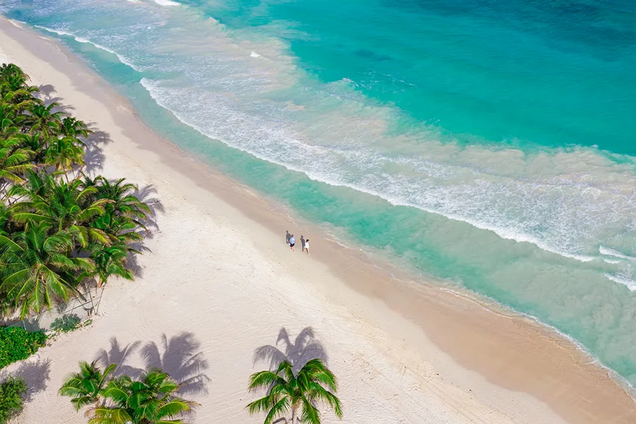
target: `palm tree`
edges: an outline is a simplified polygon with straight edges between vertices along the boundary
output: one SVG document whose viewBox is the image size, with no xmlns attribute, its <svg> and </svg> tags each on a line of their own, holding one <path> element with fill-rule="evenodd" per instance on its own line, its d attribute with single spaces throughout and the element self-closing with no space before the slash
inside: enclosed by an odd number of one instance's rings
<svg viewBox="0 0 636 424">
<path fill-rule="evenodd" d="M 16 65 L 11 63 L 9 64 L 4 63 L 0 67 L 0 77 L 1 79 L 5 79 L 9 76 L 14 75 L 16 74 L 21 76 L 25 81 L 29 77 Z"/>
<path fill-rule="evenodd" d="M 21 68 L 14 64 L 3 64 L 0 67 L 0 81 L 7 83 L 12 82 L 15 86 L 14 90 L 25 87 L 29 77 Z"/>
<path fill-rule="evenodd" d="M 33 171 L 29 171 L 26 176 L 26 183 L 22 185 L 16 185 L 11 188 L 8 193 L 8 196 L 15 200 L 15 204 L 25 198 L 34 199 L 44 196 L 49 192 L 54 184 L 53 179 L 42 175 Z M 18 206 L 14 207 L 18 209 Z M 25 209 L 29 208 L 22 208 Z"/>
<path fill-rule="evenodd" d="M 89 259 L 73 257 L 69 255 L 74 246 L 73 239 L 70 234 L 63 232 L 51 232 L 51 225 L 45 222 L 39 223 L 27 223 L 24 231 L 13 233 L 11 238 L 5 235 L 0 235 L 0 291 L 20 309 L 21 318 L 25 318 L 30 311 L 40 312 L 44 307 L 51 309 L 56 299 L 68 300 L 69 293 L 78 293 L 75 275 L 82 271 L 91 269 L 93 265 Z"/>
<path fill-rule="evenodd" d="M 103 230 L 90 226 L 91 221 L 105 212 L 104 207 L 112 201 L 105 199 L 92 200 L 91 196 L 97 192 L 97 188 L 93 187 L 83 188 L 81 180 L 74 180 L 69 183 L 61 182 L 57 183 L 52 176 L 40 176 L 30 172 L 29 179 L 29 184 L 25 186 L 15 186 L 9 193 L 14 196 L 18 195 L 30 199 L 14 205 L 14 218 L 20 220 L 24 215 L 27 220 L 32 220 L 49 223 L 57 231 L 64 231 L 70 234 L 82 247 L 87 247 L 89 242 L 95 241 L 108 245 L 112 242 Z"/>
<path fill-rule="evenodd" d="M 93 243 L 91 246 L 90 257 L 94 264 L 94 267 L 88 271 L 80 275 L 79 279 L 90 277 L 97 277 L 97 288 L 101 287 L 107 280 L 110 276 L 115 275 L 119 276 L 128 280 L 134 280 L 133 273 L 126 267 L 127 257 L 130 252 L 136 253 L 140 252 L 123 243 L 119 242 L 108 246 L 98 243 Z"/>
<path fill-rule="evenodd" d="M 31 161 L 34 167 L 45 167 L 46 156 L 48 147 L 50 143 L 50 138 L 39 132 L 33 133 L 19 133 L 14 136 L 20 140 L 22 148 L 33 152 L 31 159 Z"/>
<path fill-rule="evenodd" d="M 57 134 L 60 128 L 62 112 L 53 112 L 53 109 L 60 106 L 57 102 L 53 102 L 47 106 L 40 103 L 30 105 L 28 109 L 29 115 L 27 121 L 30 127 L 30 132 L 40 131 L 41 132 L 48 137 Z"/>
<path fill-rule="evenodd" d="M 101 199 L 107 199 L 113 202 L 107 207 L 119 216 L 124 216 L 136 220 L 142 220 L 147 218 L 151 213 L 149 206 L 137 198 L 133 193 L 140 191 L 136 185 L 129 183 L 125 183 L 125 177 L 111 183 L 108 179 L 101 177 L 96 178 L 98 190 L 98 197 Z M 143 226 L 137 221 L 135 221 L 138 225 Z"/>
<path fill-rule="evenodd" d="M 46 104 L 34 95 L 40 89 L 29 85 L 29 77 L 18 67 L 12 64 L 0 65 L 0 310 L 5 305 L 20 309 L 22 317 L 33 311 L 38 311 L 74 294 L 81 296 L 78 289 L 86 277 L 97 277 L 101 286 L 111 274 L 132 279 L 132 273 L 125 265 L 130 253 L 141 253 L 138 245 L 142 240 L 142 230 L 147 230 L 143 224 L 151 213 L 149 206 L 135 196 L 138 187 L 121 180 L 111 182 L 100 176 L 89 182 L 73 179 L 73 174 L 84 161 L 86 147 L 84 140 L 92 132 L 85 123 L 58 111 L 56 103 Z"/>
<path fill-rule="evenodd" d="M 118 180 L 113 183 L 102 177 L 97 177 L 94 181 L 87 178 L 83 181 L 83 186 L 88 187 L 93 186 L 97 188 L 96 198 L 110 201 L 105 207 L 105 213 L 97 218 L 93 221 L 93 226 L 103 230 L 114 238 L 124 243 L 135 242 L 142 241 L 142 236 L 135 230 L 142 229 L 148 231 L 143 223 L 152 213 L 150 207 L 136 197 L 133 193 L 138 192 L 138 188 L 135 184 L 126 183 L 124 178 Z"/>
<path fill-rule="evenodd" d="M 11 217 L 11 213 L 10 209 L 6 207 L 6 205 L 1 202 L 0 203 L 0 235 L 4 235 L 5 236 L 9 234 L 8 231 L 7 225 L 9 222 Z"/>
<path fill-rule="evenodd" d="M 298 373 L 294 376 L 292 363 L 285 361 L 281 362 L 276 372 L 268 371 L 263 371 L 255 373 L 250 376 L 249 391 L 262 388 L 267 388 L 269 392 L 266 396 L 247 405 L 250 413 L 267 412 L 264 424 L 270 424 L 277 418 L 291 412 L 291 424 L 295 424 L 297 411 L 300 410 L 300 422 L 308 424 L 321 424 L 320 413 L 316 406 L 316 402 L 325 402 L 332 408 L 338 417 L 342 419 L 342 411 L 339 399 L 334 394 L 337 390 L 336 378 L 331 371 L 326 368 L 320 359 L 314 359 L 307 362 Z"/>
<path fill-rule="evenodd" d="M 176 396 L 180 386 L 166 373 L 155 369 L 143 374 L 140 380 L 136 381 L 125 375 L 110 381 L 102 394 L 105 400 L 104 404 L 98 406 L 89 412 L 90 416 L 89 424 L 124 424 L 128 423 L 143 424 L 179 424 L 184 422 L 177 417 L 192 409 L 196 403 L 182 399 Z"/>
<path fill-rule="evenodd" d="M 18 114 L 16 117 L 16 122 L 18 121 L 22 123 L 24 119 L 23 112 L 31 108 L 32 106 L 42 104 L 41 100 L 33 97 L 32 93 L 39 91 L 36 87 L 31 87 L 25 86 L 25 88 L 14 89 L 14 86 L 18 83 L 4 82 L 0 84 L 0 101 L 9 107 Z"/>
<path fill-rule="evenodd" d="M 39 101 L 31 95 L 40 90 L 36 87 L 30 86 L 26 83 L 30 78 L 19 67 L 13 64 L 3 64 L 0 68 L 0 98 L 6 101 L 19 106 L 21 111 L 28 104 Z M 11 95 L 7 97 L 8 93 Z"/>
<path fill-rule="evenodd" d="M 60 132 L 63 136 L 68 137 L 72 137 L 76 138 L 80 136 L 86 137 L 90 134 L 93 133 L 84 122 L 73 117 L 68 116 L 63 119 L 60 125 Z"/>
<path fill-rule="evenodd" d="M 0 98 L 0 137 L 7 137 L 19 133 L 19 127 L 17 121 L 19 117 L 15 107 L 7 102 Z"/>
<path fill-rule="evenodd" d="M 18 138 L 13 137 L 4 140 L 0 138 L 0 194 L 4 193 L 7 184 L 23 182 L 22 176 L 29 170 L 33 168 L 33 164 L 29 161 L 34 152 L 20 147 L 21 143 Z M 2 194 L 1 198 L 6 197 Z"/>
<path fill-rule="evenodd" d="M 45 154 L 45 162 L 49 165 L 54 166 L 58 172 L 65 173 L 67 181 L 68 183 L 68 174 L 74 165 L 84 165 L 83 157 L 85 152 L 84 149 L 84 143 L 78 139 L 70 136 L 66 136 L 61 138 L 53 138 L 50 140 L 48 148 Z"/>
<path fill-rule="evenodd" d="M 72 374 L 68 377 L 59 391 L 59 395 L 71 397 L 71 402 L 77 411 L 87 405 L 98 402 L 110 374 L 112 374 L 117 366 L 116 364 L 111 364 L 102 372 L 100 368 L 96 365 L 96 360 L 89 364 L 85 361 L 79 362 L 80 372 Z"/>
</svg>

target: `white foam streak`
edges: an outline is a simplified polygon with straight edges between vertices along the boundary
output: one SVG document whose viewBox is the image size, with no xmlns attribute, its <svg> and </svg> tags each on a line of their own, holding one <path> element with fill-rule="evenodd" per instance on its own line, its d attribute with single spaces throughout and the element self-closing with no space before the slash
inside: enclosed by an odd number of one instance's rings
<svg viewBox="0 0 636 424">
<path fill-rule="evenodd" d="M 628 255 L 626 255 L 616 250 L 604 247 L 605 246 L 600 246 L 599 248 L 599 252 L 603 255 L 616 257 L 629 260 L 632 261 L 636 261 L 636 258 Z"/>
<path fill-rule="evenodd" d="M 91 41 L 85 38 L 77 36 L 74 34 L 66 31 L 54 29 L 38 25 L 34 26 L 38 28 L 59 35 L 72 37 L 76 41 L 80 43 L 86 44 L 90 44 L 97 48 L 112 54 L 118 58 L 120 62 L 128 66 L 138 72 L 141 72 L 141 70 L 133 64 L 130 60 L 118 53 L 104 46 Z"/>
<path fill-rule="evenodd" d="M 23 25 L 26 23 L 21 21 L 10 19 L 9 18 L 9 22 L 13 25 L 19 28 L 23 28 Z"/>
<path fill-rule="evenodd" d="M 620 276 L 610 274 L 606 273 L 605 276 L 610 280 L 617 283 L 624 285 L 631 291 L 636 291 L 636 281 Z"/>
<path fill-rule="evenodd" d="M 621 262 L 620 260 L 616 260 L 603 258 L 602 259 L 605 263 L 612 264 L 620 264 Z"/>
<path fill-rule="evenodd" d="M 159 105 L 171 111 L 178 119 L 206 136 L 219 139 L 230 146 L 249 153 L 261 159 L 278 164 L 290 170 L 304 173 L 311 179 L 332 185 L 346 187 L 380 197 L 395 205 L 413 207 L 432 213 L 439 214 L 454 220 L 464 222 L 481 229 L 492 231 L 502 238 L 522 242 L 531 243 L 547 251 L 582 262 L 590 262 L 599 257 L 581 254 L 561 248 L 529 233 L 515 229 L 512 225 L 501 226 L 485 220 L 470 218 L 469 207 L 465 203 L 469 192 L 454 195 L 450 192 L 454 187 L 428 187 L 422 191 L 426 180 L 409 178 L 400 173 L 387 173 L 383 170 L 387 164 L 405 166 L 422 175 L 434 175 L 438 178 L 457 178 L 457 173 L 473 172 L 460 169 L 456 171 L 447 165 L 422 162 L 416 160 L 388 159 L 373 151 L 369 145 L 363 150 L 341 149 L 337 150 L 299 140 L 282 129 L 271 129 L 266 121 L 261 127 L 258 119 L 227 108 L 217 101 L 212 102 L 215 106 L 214 115 L 235 123 L 225 133 L 222 124 L 203 126 L 188 113 L 180 111 L 169 99 L 179 94 L 173 90 L 164 91 L 158 87 L 160 83 L 142 79 L 142 84 Z M 345 167 L 353 167 L 363 163 L 367 174 L 357 177 L 357 183 L 339 172 Z M 489 183 L 485 188 L 475 187 L 487 194 L 497 189 Z M 430 207 L 436 202 L 446 202 L 450 207 Z M 245 132 L 251 131 L 253 125 L 254 135 L 246 139 Z M 458 186 L 463 190 L 472 189 L 472 185 Z M 552 189 L 548 187 L 537 186 L 536 191 Z M 502 200 L 507 193 L 501 193 L 498 198 Z M 350 124 L 355 127 L 355 121 L 351 119 Z M 572 231 L 566 226 L 563 232 Z M 456 214 L 453 209 L 463 211 Z M 475 179 L 483 178 L 476 174 Z M 373 189 L 380 186 L 383 190 Z M 517 190 L 524 190 L 523 185 Z M 253 138 L 258 138 L 258 144 Z"/>
<path fill-rule="evenodd" d="M 169 0 L 152 0 L 156 3 L 162 6 L 172 7 L 176 6 L 180 6 L 181 4 L 177 2 Z"/>
</svg>

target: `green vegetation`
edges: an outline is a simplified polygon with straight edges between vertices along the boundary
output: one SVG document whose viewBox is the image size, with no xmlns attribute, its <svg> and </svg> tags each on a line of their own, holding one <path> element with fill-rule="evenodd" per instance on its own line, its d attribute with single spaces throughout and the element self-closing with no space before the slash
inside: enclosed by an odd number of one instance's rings
<svg viewBox="0 0 636 424">
<path fill-rule="evenodd" d="M 5 381 L 0 384 L 0 424 L 5 424 L 13 417 L 19 414 L 23 407 L 23 397 L 26 392 L 27 387 L 24 379 L 18 378 L 8 377 Z"/>
<path fill-rule="evenodd" d="M 112 182 L 101 176 L 91 178 L 83 174 L 86 142 L 91 133 L 86 124 L 60 111 L 57 104 L 45 104 L 35 96 L 39 89 L 28 84 L 28 77 L 18 66 L 5 64 L 0 67 L 0 307 L 5 315 L 19 311 L 22 318 L 52 307 L 75 296 L 81 296 L 80 288 L 92 278 L 101 286 L 113 274 L 130 280 L 134 277 L 126 265 L 127 257 L 131 254 L 140 252 L 131 245 L 141 242 L 143 233 L 146 229 L 143 223 L 150 215 L 150 208 L 136 197 L 137 187 L 122 180 Z"/>
<path fill-rule="evenodd" d="M 44 346 L 47 339 L 46 333 L 40 332 L 29 332 L 19 327 L 2 327 L 0 330 L 0 369 L 14 362 L 25 359 L 36 352 L 40 347 Z"/>
<path fill-rule="evenodd" d="M 250 376 L 249 387 L 250 391 L 262 388 L 267 388 L 268 392 L 266 396 L 247 405 L 250 414 L 261 412 L 268 413 L 263 424 L 271 424 L 278 418 L 291 412 L 291 423 L 295 424 L 297 417 L 297 413 L 300 409 L 300 422 L 308 424 L 321 424 L 320 412 L 316 406 L 316 402 L 325 402 L 332 408 L 338 417 L 342 419 L 342 411 L 340 401 L 334 394 L 337 390 L 336 378 L 331 371 L 326 368 L 320 359 L 313 359 L 308 362 L 295 376 L 292 364 L 287 361 L 281 362 L 276 372 L 268 371 L 263 371 L 255 373 Z"/>
<path fill-rule="evenodd" d="M 145 424 L 179 424 L 184 422 L 179 416 L 188 411 L 197 404 L 177 397 L 180 386 L 167 374 L 157 369 L 153 369 L 146 372 L 137 380 L 125 375 L 114 378 L 110 378 L 117 365 L 112 364 L 103 372 L 93 363 L 80 362 L 80 372 L 69 376 L 59 392 L 62 395 L 72 397 L 71 401 L 77 411 L 86 406 L 93 405 L 87 412 L 90 424 L 124 424 L 128 423 Z"/>
<path fill-rule="evenodd" d="M 72 314 L 68 314 L 62 316 L 55 319 L 51 325 L 51 329 L 57 332 L 66 333 L 72 331 L 80 326 L 81 320 L 77 315 Z"/>
<path fill-rule="evenodd" d="M 108 376 L 113 373 L 117 365 L 113 364 L 110 365 L 102 372 L 94 361 L 90 364 L 84 361 L 79 364 L 81 372 L 72 374 L 63 385 L 59 392 L 60 395 L 72 397 L 71 401 L 77 412 L 83 407 L 97 402 L 105 387 Z"/>
</svg>

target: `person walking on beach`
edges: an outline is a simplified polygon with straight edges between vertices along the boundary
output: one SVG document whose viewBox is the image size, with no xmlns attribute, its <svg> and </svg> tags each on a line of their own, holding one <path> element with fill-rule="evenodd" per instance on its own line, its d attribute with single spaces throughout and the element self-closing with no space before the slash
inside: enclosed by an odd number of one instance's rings
<svg viewBox="0 0 636 424">
<path fill-rule="evenodd" d="M 290 243 L 290 238 L 293 236 L 288 232 L 290 231 L 286 230 L 286 244 L 289 245 Z"/>
<path fill-rule="evenodd" d="M 305 246 L 305 240 L 303 235 L 302 234 L 300 239 L 301 243 L 301 252 L 304 252 Z"/>
<path fill-rule="evenodd" d="M 306 239 L 304 245 L 304 250 L 307 254 L 308 256 L 309 254 L 309 239 Z"/>
<path fill-rule="evenodd" d="M 289 240 L 289 244 L 292 251 L 294 251 L 295 242 L 296 242 L 293 234 L 291 234 L 291 236 Z"/>
</svg>

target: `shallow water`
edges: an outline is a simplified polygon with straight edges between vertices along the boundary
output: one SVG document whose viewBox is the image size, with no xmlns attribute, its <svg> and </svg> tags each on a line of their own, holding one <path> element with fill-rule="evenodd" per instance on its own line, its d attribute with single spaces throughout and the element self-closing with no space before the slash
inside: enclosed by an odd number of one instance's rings
<svg viewBox="0 0 636 424">
<path fill-rule="evenodd" d="M 632 384 L 636 383 L 636 269 L 636 177 L 634 164 L 636 124 L 636 7 L 632 2 L 572 1 L 506 2 L 454 0 L 422 2 L 401 0 L 333 2 L 324 0 L 216 1 L 37 0 L 30 2 L 4 1 L 0 6 L 2 13 L 59 39 L 83 57 L 132 102 L 144 120 L 175 143 L 258 190 L 286 202 L 308 219 L 327 224 L 363 245 L 401 259 L 435 277 L 456 283 L 540 320 L 573 337 Z"/>
</svg>

